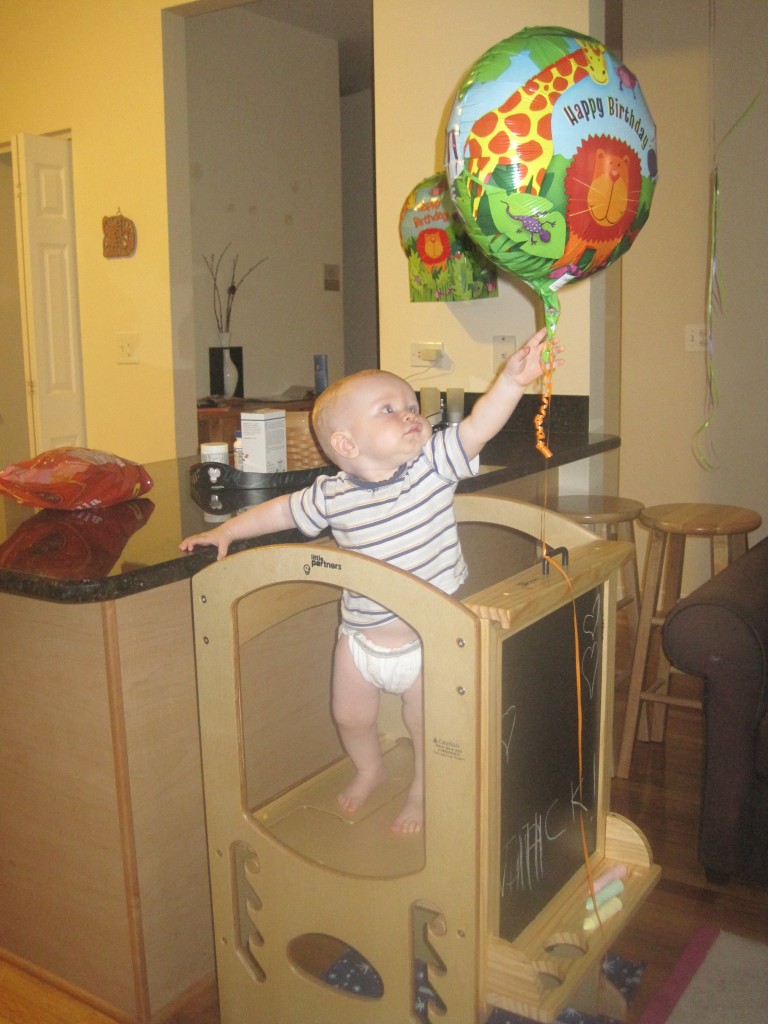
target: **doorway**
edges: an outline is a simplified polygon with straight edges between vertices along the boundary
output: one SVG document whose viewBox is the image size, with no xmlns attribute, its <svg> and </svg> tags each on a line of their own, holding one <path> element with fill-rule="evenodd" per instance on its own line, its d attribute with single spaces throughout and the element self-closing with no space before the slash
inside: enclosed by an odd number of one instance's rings
<svg viewBox="0 0 768 1024">
<path fill-rule="evenodd" d="M 0 454 L 3 466 L 64 445 L 85 446 L 86 440 L 77 278 L 71 148 L 70 140 L 46 136 L 17 135 L 11 142 L 11 153 L 3 152 L 0 167 L 0 215 L 4 236 L 16 242 L 4 247 L 0 263 L 3 321 L 7 328 L 3 333 L 4 378 L 0 390 L 2 417 L 0 433 Z"/>
<path fill-rule="evenodd" d="M 202 258 L 232 242 L 228 255 L 239 255 L 243 270 L 266 254 L 270 259 L 242 286 L 233 315 L 232 344 L 243 347 L 245 397 L 274 397 L 291 385 L 313 384 L 312 354 L 331 351 L 332 377 L 378 363 L 378 321 L 375 254 L 373 160 L 373 96 L 370 57 L 365 64 L 364 88 L 344 95 L 338 80 L 333 83 L 337 112 L 309 118 L 306 130 L 284 114 L 316 102 L 318 86 L 302 77 L 320 65 L 325 90 L 329 81 L 324 55 L 332 49 L 342 69 L 360 57 L 361 47 L 332 34 L 343 30 L 345 12 L 371 11 L 371 0 L 330 0 L 322 5 L 300 5 L 274 0 L 266 4 L 243 4 L 212 12 L 210 2 L 164 13 L 164 53 L 172 281 L 179 282 L 171 299 L 188 318 L 186 335 L 175 340 L 175 373 L 189 371 L 189 357 L 193 362 L 198 402 L 209 396 L 208 349 L 216 330 L 210 307 L 210 281 Z M 279 47 L 280 63 L 291 69 L 274 94 L 245 62 L 263 67 L 268 60 L 259 34 Z M 341 263 L 341 294 L 322 285 L 325 264 Z M 233 102 L 211 90 L 222 90 L 221 61 L 229 67 L 228 77 L 239 79 Z M 337 155 L 327 159 L 322 136 L 335 122 Z M 269 135 L 269 121 L 283 118 L 283 134 Z M 331 228 L 325 223 L 333 204 L 341 223 Z M 308 46 L 307 60 L 290 63 L 289 57 Z M 338 169 L 333 186 L 325 179 L 334 158 Z M 244 33 L 250 38 L 243 57 L 237 46 Z M 372 31 L 369 17 L 366 36 L 372 53 Z M 316 20 L 328 18 L 337 26 L 325 27 Z M 278 71 L 270 65 L 273 82 Z"/>
</svg>

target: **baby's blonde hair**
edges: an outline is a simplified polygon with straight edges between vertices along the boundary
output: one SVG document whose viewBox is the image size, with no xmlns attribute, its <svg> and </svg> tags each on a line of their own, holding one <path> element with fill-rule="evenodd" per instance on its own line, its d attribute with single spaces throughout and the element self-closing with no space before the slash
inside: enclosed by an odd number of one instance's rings
<svg viewBox="0 0 768 1024">
<path fill-rule="evenodd" d="M 378 369 L 366 369 L 343 377 L 329 385 L 315 400 L 312 413 L 312 426 L 318 442 L 327 456 L 333 460 L 338 456 L 331 445 L 330 440 L 334 433 L 345 426 L 342 413 L 343 407 L 343 399 L 362 381 L 377 377 L 384 377 L 402 380 L 395 374 Z"/>
</svg>

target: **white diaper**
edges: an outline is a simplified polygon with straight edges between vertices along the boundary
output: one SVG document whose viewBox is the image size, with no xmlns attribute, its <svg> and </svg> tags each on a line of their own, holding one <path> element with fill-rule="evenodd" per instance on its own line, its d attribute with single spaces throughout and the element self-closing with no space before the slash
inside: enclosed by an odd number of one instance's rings
<svg viewBox="0 0 768 1024">
<path fill-rule="evenodd" d="M 420 639 L 416 639 L 398 648 L 388 648 L 377 645 L 359 631 L 342 624 L 339 628 L 339 635 L 347 636 L 349 649 L 354 663 L 358 670 L 365 679 L 380 689 L 389 693 L 400 694 L 407 690 L 417 679 L 421 670 L 422 658 Z"/>
</svg>

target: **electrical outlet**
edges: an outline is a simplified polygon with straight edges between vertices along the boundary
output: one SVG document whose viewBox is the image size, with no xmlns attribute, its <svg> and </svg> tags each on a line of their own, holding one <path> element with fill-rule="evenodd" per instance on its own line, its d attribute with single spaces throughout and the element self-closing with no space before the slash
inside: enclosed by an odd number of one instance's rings
<svg viewBox="0 0 768 1024">
<path fill-rule="evenodd" d="M 410 366 L 417 367 L 440 366 L 443 358 L 443 346 L 442 342 L 423 342 L 411 344 L 410 358 Z"/>
<path fill-rule="evenodd" d="M 118 364 L 137 364 L 140 362 L 139 357 L 139 335 L 135 333 L 119 333 L 116 335 L 117 343 L 117 358 L 116 360 Z"/>
<path fill-rule="evenodd" d="M 701 324 L 685 326 L 685 350 L 689 352 L 696 352 L 705 351 L 707 347 L 707 340 L 706 325 Z"/>
<path fill-rule="evenodd" d="M 492 337 L 493 372 L 495 373 L 506 360 L 513 354 L 516 349 L 516 336 L 510 335 L 497 335 Z"/>
</svg>

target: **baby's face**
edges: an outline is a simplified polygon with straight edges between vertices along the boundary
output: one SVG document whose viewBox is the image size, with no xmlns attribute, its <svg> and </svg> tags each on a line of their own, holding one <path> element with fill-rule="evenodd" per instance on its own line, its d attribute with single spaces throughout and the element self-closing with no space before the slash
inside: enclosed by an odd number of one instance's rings
<svg viewBox="0 0 768 1024">
<path fill-rule="evenodd" d="M 415 392 L 406 382 L 394 376 L 382 375 L 370 377 L 359 382 L 353 393 L 347 396 L 346 423 L 348 430 L 359 450 L 359 465 L 354 471 L 362 476 L 365 468 L 365 479 L 386 479 L 402 465 L 416 456 L 431 435 L 432 428 L 425 418 L 421 416 Z"/>
</svg>

